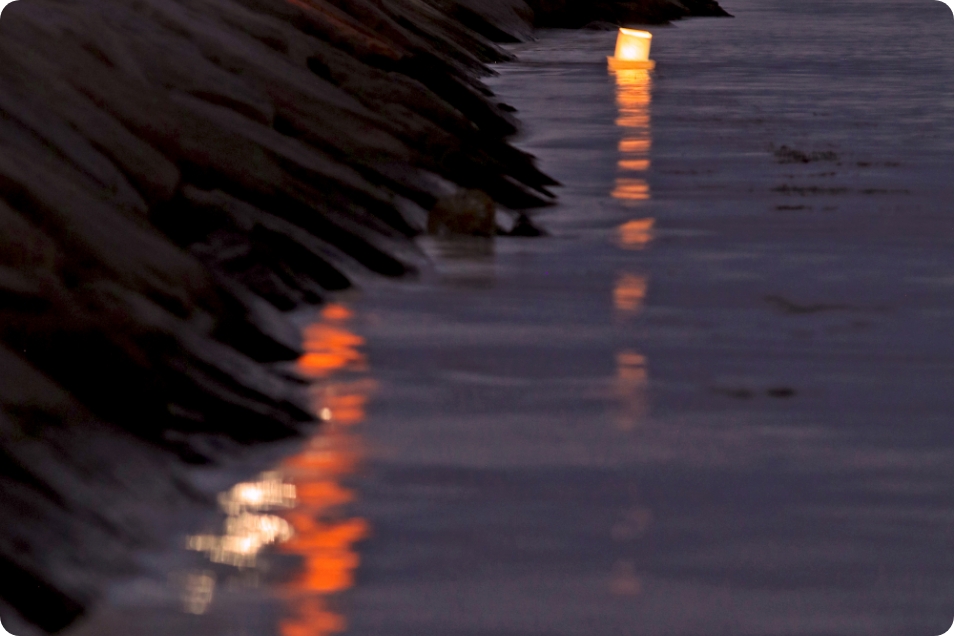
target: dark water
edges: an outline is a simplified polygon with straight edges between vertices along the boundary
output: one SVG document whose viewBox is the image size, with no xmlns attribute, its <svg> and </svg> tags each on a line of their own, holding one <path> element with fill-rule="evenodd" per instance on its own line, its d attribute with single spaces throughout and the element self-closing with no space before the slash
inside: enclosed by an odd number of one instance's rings
<svg viewBox="0 0 954 636">
<path fill-rule="evenodd" d="M 361 507 L 374 529 L 348 605 L 351 634 L 575 634 L 940 634 L 954 619 L 954 323 L 954 165 L 954 17 L 942 3 L 924 2 L 727 2 L 736 20 L 697 20 L 654 31 L 655 72 L 608 73 L 601 57 L 612 51 L 614 33 L 542 33 L 539 42 L 515 48 L 522 63 L 502 67 L 492 86 L 527 122 L 522 142 L 564 186 L 561 206 L 540 218 L 555 234 L 545 241 L 499 241 L 492 255 L 435 245 L 442 284 L 377 293 L 363 305 L 370 363 L 381 386 L 364 431 L 376 452 L 361 487 Z"/>
<path fill-rule="evenodd" d="M 119 590 L 99 616 L 75 634 L 244 634 L 392 636 L 894 634 L 940 634 L 954 619 L 954 48 L 954 16 L 936 0 L 802 1 L 726 0 L 735 20 L 695 20 L 653 30 L 656 71 L 607 72 L 614 32 L 542 32 L 538 42 L 514 47 L 521 62 L 501 66 L 491 84 L 501 99 L 517 107 L 527 129 L 518 141 L 563 183 L 560 205 L 538 216 L 551 238 L 423 242 L 436 267 L 418 282 L 374 284 L 314 318 L 302 367 L 315 378 L 315 408 L 331 419 L 327 431 L 277 464 L 278 473 L 259 481 L 253 496 L 295 484 L 291 501 L 232 505 L 233 519 L 246 512 L 271 519 L 272 536 L 233 520 L 234 537 L 259 537 L 263 554 L 250 562 L 246 543 L 230 552 L 209 533 L 178 552 L 173 583 Z"/>
</svg>

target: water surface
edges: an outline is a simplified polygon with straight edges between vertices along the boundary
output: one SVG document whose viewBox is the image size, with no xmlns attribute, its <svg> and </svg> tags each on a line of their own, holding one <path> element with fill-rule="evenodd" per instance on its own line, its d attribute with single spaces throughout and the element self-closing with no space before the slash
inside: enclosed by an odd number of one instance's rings
<svg viewBox="0 0 954 636">
<path fill-rule="evenodd" d="M 372 452 L 358 503 L 373 528 L 349 603 L 350 634 L 409 634 L 937 634 L 947 629 L 954 614 L 952 475 L 954 455 L 954 272 L 951 171 L 954 148 L 954 21 L 944 4 L 924 1 L 788 2 L 740 0 L 726 3 L 735 20 L 695 20 L 653 30 L 656 72 L 608 73 L 603 57 L 612 50 L 614 33 L 543 31 L 538 42 L 513 47 L 521 62 L 500 66 L 491 86 L 526 122 L 520 145 L 540 157 L 542 168 L 564 183 L 559 206 L 538 217 L 554 236 L 543 240 L 498 240 L 493 249 L 432 243 L 437 281 L 373 291 L 360 305 L 370 359 L 381 386 L 364 431 Z"/>
<path fill-rule="evenodd" d="M 564 184 L 559 205 L 538 215 L 550 238 L 423 241 L 435 267 L 418 281 L 367 284 L 364 294 L 343 299 L 312 320 L 301 368 L 315 380 L 315 408 L 330 424 L 305 446 L 289 447 L 264 477 L 224 486 L 223 514 L 209 521 L 203 539 L 176 538 L 169 557 L 175 585 L 119 589 L 97 618 L 75 633 L 442 636 L 939 634 L 954 618 L 954 336 L 954 161 L 954 18 L 934 0 L 726 0 L 734 20 L 693 20 L 653 30 L 656 71 L 607 72 L 614 33 L 549 31 L 514 49 L 521 61 L 500 66 L 490 83 L 501 99 L 517 107 L 526 128 L 517 142 Z M 238 553 L 223 550 L 233 529 Z"/>
</svg>

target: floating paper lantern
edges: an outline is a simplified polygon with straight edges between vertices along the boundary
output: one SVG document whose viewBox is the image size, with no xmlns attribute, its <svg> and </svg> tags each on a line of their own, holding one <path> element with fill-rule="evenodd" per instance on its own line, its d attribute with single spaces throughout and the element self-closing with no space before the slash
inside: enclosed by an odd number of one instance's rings
<svg viewBox="0 0 954 636">
<path fill-rule="evenodd" d="M 616 44 L 615 55 L 607 58 L 609 67 L 613 70 L 624 69 L 651 69 L 655 68 L 655 62 L 649 59 L 652 34 L 648 32 L 624 28 L 620 28 Z"/>
</svg>

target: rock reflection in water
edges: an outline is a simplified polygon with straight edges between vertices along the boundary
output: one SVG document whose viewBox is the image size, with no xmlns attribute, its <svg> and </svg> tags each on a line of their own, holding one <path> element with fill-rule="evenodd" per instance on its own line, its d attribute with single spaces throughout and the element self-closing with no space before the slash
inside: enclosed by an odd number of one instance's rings
<svg viewBox="0 0 954 636">
<path fill-rule="evenodd" d="M 455 235 L 447 236 L 429 236 L 420 241 L 420 245 L 432 260 L 434 267 L 442 282 L 451 286 L 460 288 L 485 289 L 492 287 L 496 279 L 495 241 L 487 237 Z"/>
<path fill-rule="evenodd" d="M 346 619 L 331 606 L 328 597 L 352 587 L 359 559 L 355 545 L 368 534 L 369 526 L 363 518 L 350 518 L 342 513 L 342 506 L 354 500 L 355 494 L 341 482 L 356 471 L 363 454 L 361 440 L 353 427 L 364 419 L 365 405 L 375 385 L 368 376 L 366 360 L 361 350 L 365 340 L 347 328 L 354 315 L 346 306 L 332 303 L 322 310 L 319 320 L 305 328 L 304 353 L 297 363 L 298 372 L 312 381 L 311 406 L 324 425 L 300 452 L 282 461 L 278 468 L 260 475 L 256 480 L 240 483 L 220 495 L 219 504 L 227 516 L 223 535 L 199 535 L 188 538 L 188 548 L 206 553 L 211 562 L 248 570 L 259 565 L 257 556 L 269 545 L 276 545 L 279 552 L 301 558 L 301 568 L 276 590 L 284 609 L 278 632 L 282 636 L 325 636 L 346 630 Z M 202 614 L 209 608 L 216 584 L 212 571 L 192 573 L 185 582 L 184 606 L 187 613 Z"/>
</svg>

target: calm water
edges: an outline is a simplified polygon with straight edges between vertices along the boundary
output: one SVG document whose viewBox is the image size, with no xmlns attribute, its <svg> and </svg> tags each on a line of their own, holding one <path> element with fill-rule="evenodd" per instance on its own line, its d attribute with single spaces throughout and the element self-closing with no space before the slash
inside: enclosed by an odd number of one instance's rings
<svg viewBox="0 0 954 636">
<path fill-rule="evenodd" d="M 342 299 L 311 322 L 302 370 L 315 378 L 315 410 L 330 419 L 324 433 L 274 464 L 277 471 L 223 492 L 222 515 L 169 553 L 169 580 L 119 589 L 98 616 L 75 634 L 490 636 L 940 634 L 954 619 L 954 50 L 954 16 L 935 0 L 799 1 L 725 0 L 735 20 L 695 20 L 653 30 L 656 72 L 607 72 L 615 33 L 543 31 L 538 42 L 513 47 L 521 62 L 501 66 L 491 84 L 502 100 L 517 107 L 526 129 L 517 143 L 539 157 L 542 168 L 563 182 L 560 205 L 539 215 L 551 238 L 423 243 L 436 266 L 418 282 L 368 285 L 365 294 Z"/>
</svg>

